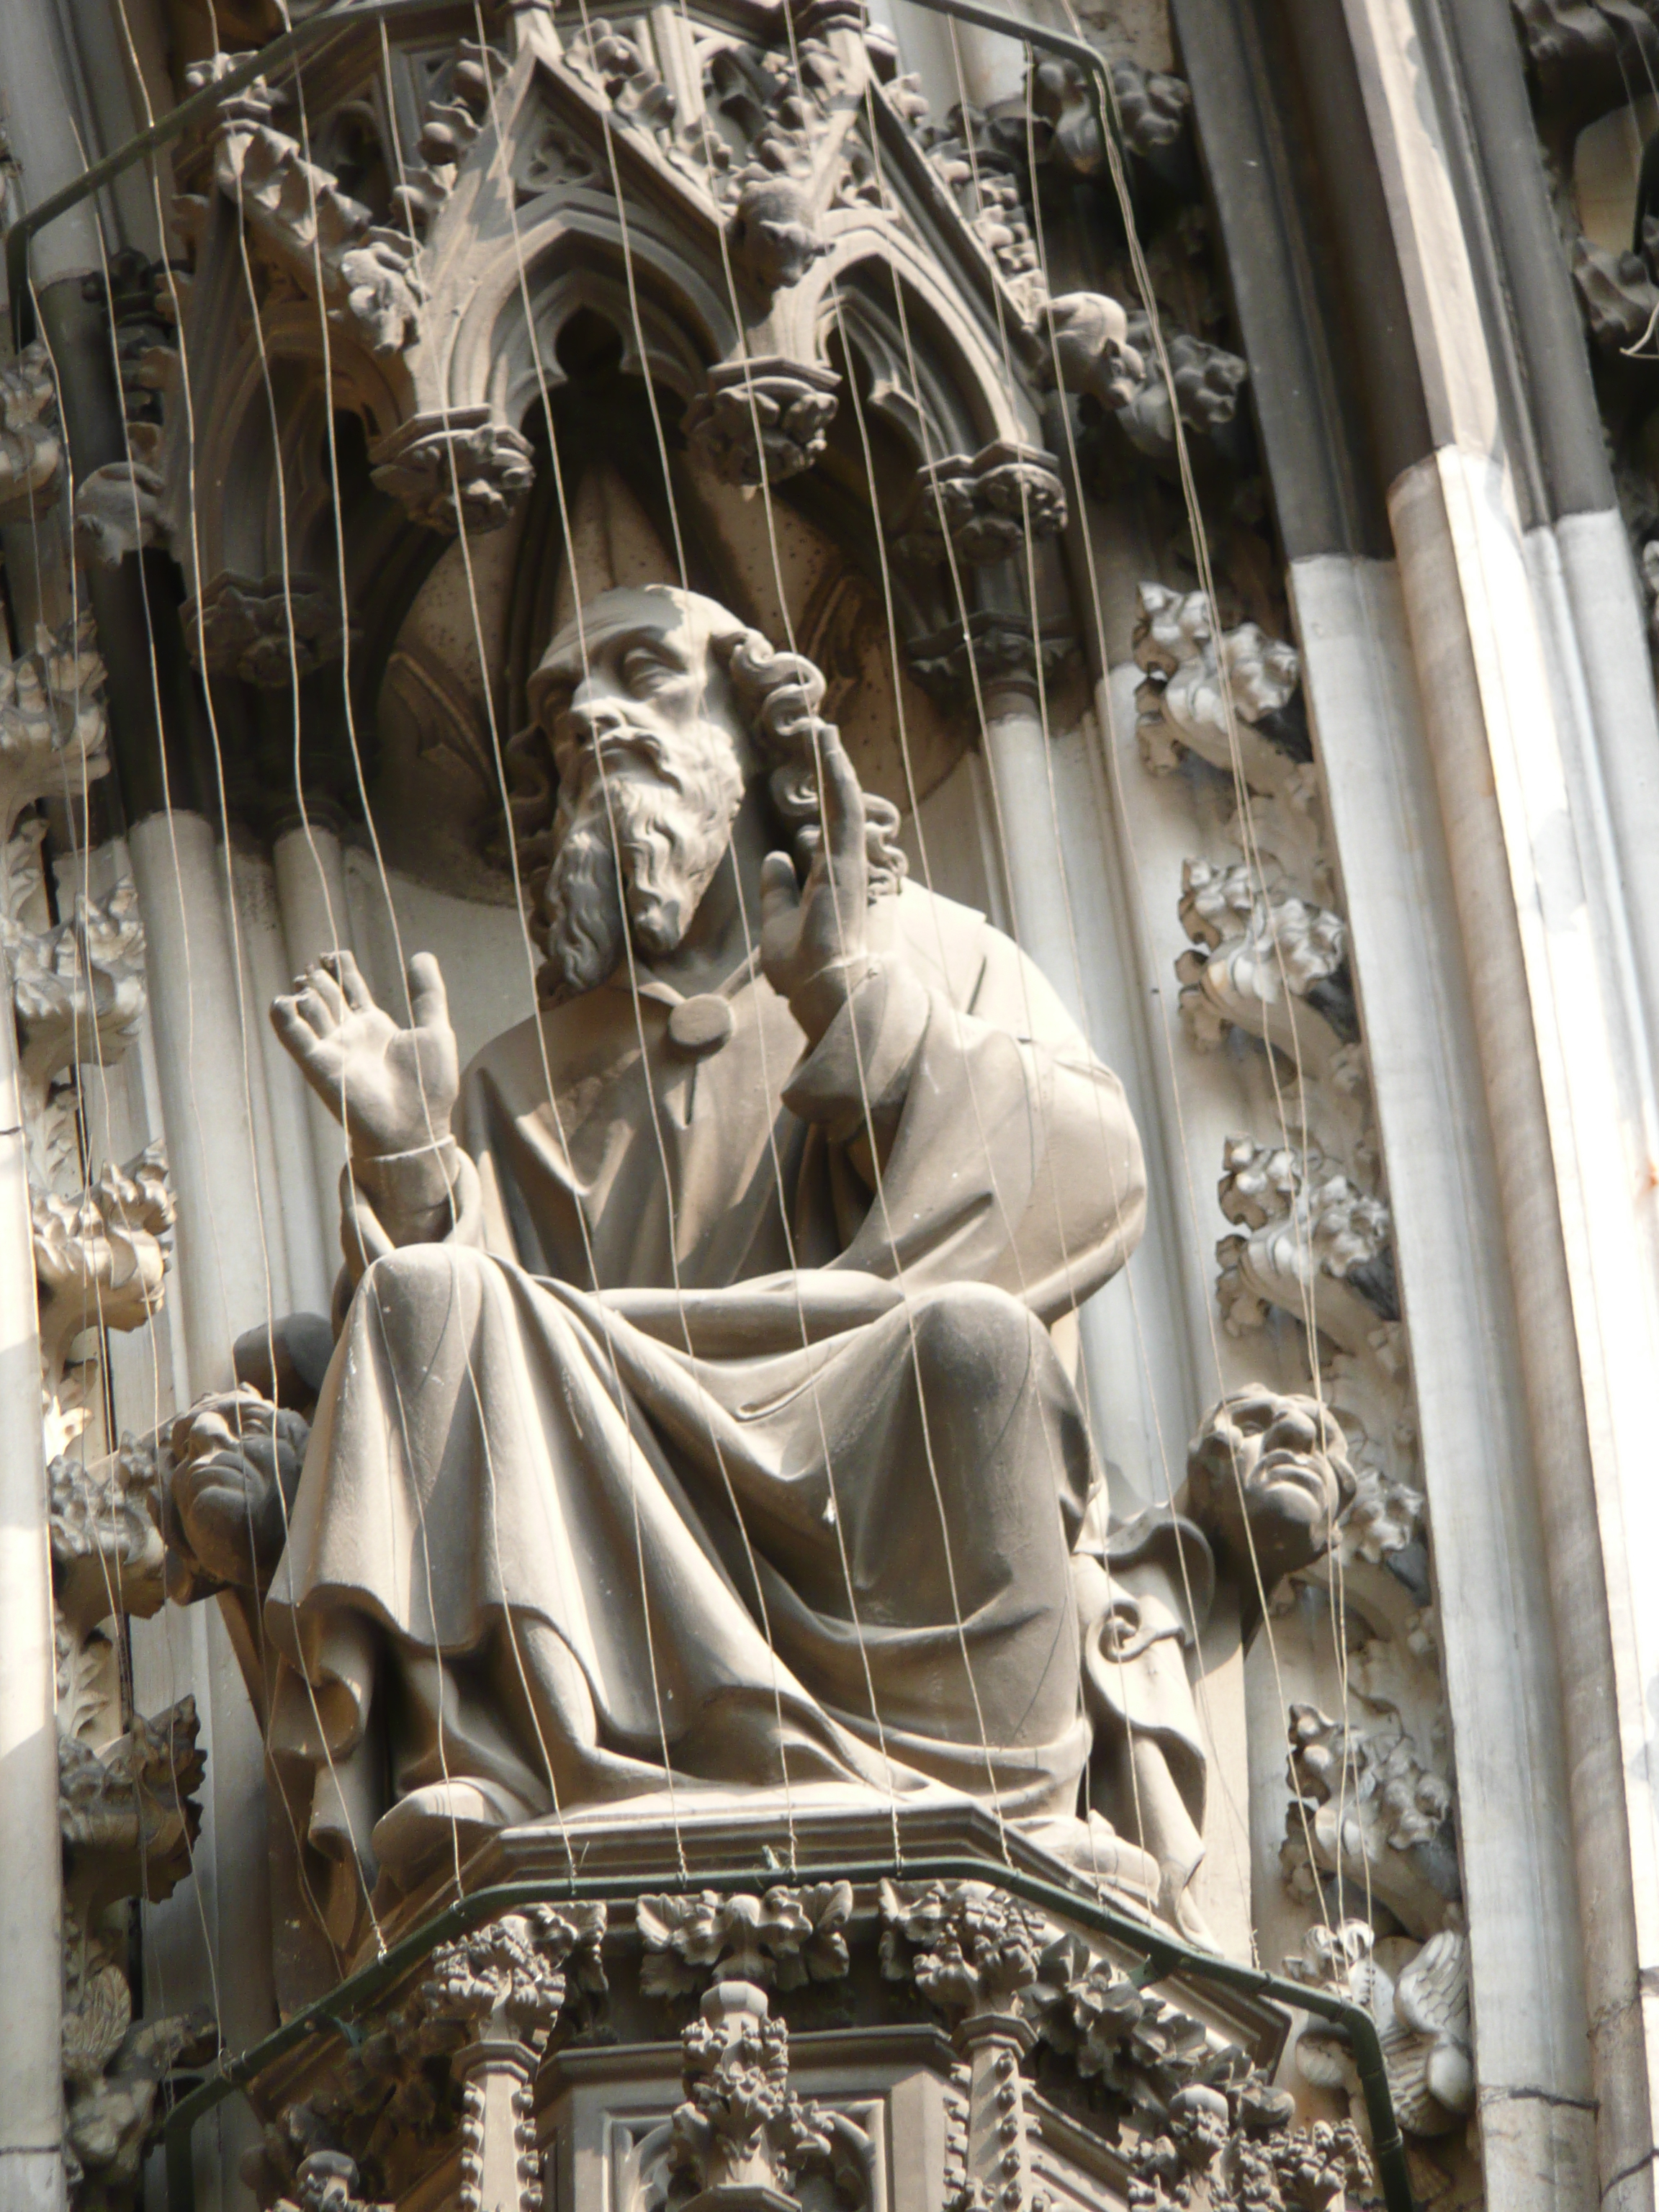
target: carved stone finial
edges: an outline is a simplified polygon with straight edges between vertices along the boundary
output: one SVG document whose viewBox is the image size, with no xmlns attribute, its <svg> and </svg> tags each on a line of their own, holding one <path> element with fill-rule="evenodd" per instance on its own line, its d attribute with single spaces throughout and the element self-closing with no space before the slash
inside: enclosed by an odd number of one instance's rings
<svg viewBox="0 0 1659 2212">
<path fill-rule="evenodd" d="M 604 1905 L 562 1907 L 539 1906 L 501 1918 L 437 1948 L 416 2001 L 427 2019 L 460 2037 L 450 2063 L 463 2094 L 460 2207 L 463 2212 L 539 2212 L 543 2199 L 530 2084 L 573 1978 L 587 1990 L 605 1986 L 600 1950 L 607 1920 Z"/>
<path fill-rule="evenodd" d="M 798 2189 L 809 2174 L 823 2172 L 840 2201 L 855 2208 L 868 2198 L 872 2144 L 852 2122 L 799 2099 L 789 2087 L 788 2034 L 784 2021 L 770 2014 L 766 1993 L 749 1982 L 726 1980 L 716 1983 L 702 1998 L 699 2015 L 682 2034 L 684 2099 L 671 2122 L 669 2203 L 674 2212 L 799 2212 Z"/>
<path fill-rule="evenodd" d="M 849 1963 L 844 1929 L 853 1907 L 851 1885 L 836 1881 L 797 1888 L 777 1886 L 760 1896 L 705 1892 L 695 1896 L 642 1896 L 636 1905 L 636 1919 L 644 1949 L 641 1988 L 648 1995 L 670 1996 L 690 1993 L 707 1979 L 742 1981 L 786 1990 L 847 1975 Z"/>
<path fill-rule="evenodd" d="M 777 482 L 810 468 L 824 451 L 842 380 L 834 370 L 775 356 L 720 364 L 708 372 L 707 392 L 695 398 L 686 410 L 683 426 L 692 445 L 722 481 L 741 486 Z"/>
<path fill-rule="evenodd" d="M 532 447 L 520 432 L 495 420 L 487 404 L 417 416 L 372 449 L 373 478 L 377 486 L 401 501 L 413 522 L 452 534 L 464 526 L 470 534 L 502 526 L 534 480 Z"/>
</svg>

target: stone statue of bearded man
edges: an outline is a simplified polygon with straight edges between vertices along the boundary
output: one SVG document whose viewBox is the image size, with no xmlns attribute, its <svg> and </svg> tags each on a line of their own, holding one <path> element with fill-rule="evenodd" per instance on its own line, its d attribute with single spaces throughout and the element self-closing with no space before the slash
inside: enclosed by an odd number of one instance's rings
<svg viewBox="0 0 1659 2212">
<path fill-rule="evenodd" d="M 1073 1385 L 1049 1330 L 1123 1264 L 1144 1218 L 1141 1153 L 1119 1082 L 1093 1058 L 1042 976 L 982 917 L 904 881 L 893 809 L 863 794 L 834 728 L 817 717 L 823 679 L 702 597 L 654 587 L 605 592 L 553 641 L 531 686 L 537 726 L 520 744 L 519 832 L 547 940 L 540 1014 L 496 1039 L 461 1078 L 436 963 L 411 961 L 408 1030 L 375 1006 L 349 955 L 323 961 L 273 1012 L 282 1038 L 349 1133 L 338 1331 L 265 1620 L 280 1659 L 269 1745 L 313 1843 L 338 1869 L 330 1914 L 343 1941 L 376 1870 L 405 1885 L 462 1836 L 627 1800 L 829 1783 L 905 1801 L 943 1784 L 1019 1821 L 1074 1823 L 1090 1747 L 1073 1556 L 1098 1476 Z M 1095 1863 L 1156 1893 L 1158 1855 L 1114 1839 L 1095 1825 Z"/>
</svg>

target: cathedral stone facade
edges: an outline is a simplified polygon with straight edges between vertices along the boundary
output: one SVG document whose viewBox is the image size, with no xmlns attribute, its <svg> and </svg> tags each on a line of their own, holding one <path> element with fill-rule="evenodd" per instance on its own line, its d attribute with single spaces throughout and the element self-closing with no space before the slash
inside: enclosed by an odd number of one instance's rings
<svg viewBox="0 0 1659 2212">
<path fill-rule="evenodd" d="M 11 0 L 0 19 L 7 342 L 0 362 L 0 2212 L 1653 2212 L 1659 2168 L 1659 6 L 1655 0 Z"/>
</svg>

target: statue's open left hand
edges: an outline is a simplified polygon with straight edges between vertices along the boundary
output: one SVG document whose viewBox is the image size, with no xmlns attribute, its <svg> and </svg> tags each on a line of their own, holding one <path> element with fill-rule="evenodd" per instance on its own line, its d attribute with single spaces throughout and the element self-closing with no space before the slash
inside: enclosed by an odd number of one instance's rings
<svg viewBox="0 0 1659 2212">
<path fill-rule="evenodd" d="M 336 951 L 313 964 L 300 980 L 295 995 L 276 999 L 270 1014 L 277 1034 L 312 1087 L 346 1128 L 354 1158 L 364 1161 L 416 1150 L 447 1138 L 459 1087 L 459 1054 L 439 963 L 430 953 L 416 953 L 408 963 L 407 981 L 413 1026 L 402 1030 L 375 1004 L 349 951 Z"/>
<path fill-rule="evenodd" d="M 820 1036 L 868 968 L 867 917 L 869 872 L 864 795 L 836 732 L 826 728 L 821 738 L 824 834 L 813 857 L 804 888 L 798 888 L 793 863 L 784 853 L 768 854 L 761 877 L 761 965 L 769 982 L 787 999 L 811 1038 Z"/>
</svg>

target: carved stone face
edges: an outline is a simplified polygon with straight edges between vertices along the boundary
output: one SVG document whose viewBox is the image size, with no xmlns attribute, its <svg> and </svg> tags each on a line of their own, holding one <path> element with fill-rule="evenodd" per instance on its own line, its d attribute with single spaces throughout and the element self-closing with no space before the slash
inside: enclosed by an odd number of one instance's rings
<svg viewBox="0 0 1659 2212">
<path fill-rule="evenodd" d="M 1342 1431 L 1329 1411 L 1310 1398 L 1255 1389 L 1234 1394 L 1212 1410 L 1188 1453 L 1189 1508 L 1228 1553 L 1235 1568 L 1249 1575 L 1253 1556 L 1266 1589 L 1296 1568 L 1308 1565 L 1328 1549 L 1336 1516 L 1355 1486 Z"/>
<path fill-rule="evenodd" d="M 667 953 L 679 944 L 725 854 L 753 757 L 720 661 L 708 650 L 711 635 L 743 628 L 714 602 L 661 586 L 604 593 L 553 641 L 531 685 L 532 702 L 550 739 L 560 781 L 554 862 L 547 890 L 548 948 L 560 999 L 593 988 L 614 972 L 623 956 L 625 927 L 645 955 Z"/>
</svg>

